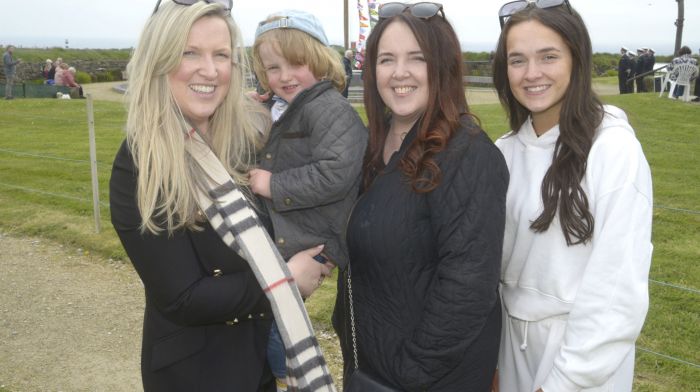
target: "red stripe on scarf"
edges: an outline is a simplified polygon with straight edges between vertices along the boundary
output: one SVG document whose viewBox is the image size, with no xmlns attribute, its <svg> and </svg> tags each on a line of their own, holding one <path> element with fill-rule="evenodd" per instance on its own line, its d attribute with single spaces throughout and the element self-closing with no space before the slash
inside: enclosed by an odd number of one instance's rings
<svg viewBox="0 0 700 392">
<path fill-rule="evenodd" d="M 291 277 L 287 278 L 286 277 L 270 285 L 262 291 L 268 292 L 277 287 L 287 282 L 292 282 L 295 280 Z"/>
</svg>

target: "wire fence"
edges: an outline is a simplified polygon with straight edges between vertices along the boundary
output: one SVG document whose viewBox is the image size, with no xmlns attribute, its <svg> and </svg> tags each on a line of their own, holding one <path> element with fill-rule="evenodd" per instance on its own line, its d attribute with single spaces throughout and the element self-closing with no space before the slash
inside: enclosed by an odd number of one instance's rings
<svg viewBox="0 0 700 392">
<path fill-rule="evenodd" d="M 3 148 L 0 148 L 0 154 L 37 159 L 42 160 L 64 162 L 90 165 L 91 161 L 86 159 L 76 159 L 38 153 L 34 151 L 21 151 Z M 53 198 L 59 198 L 82 202 L 89 204 L 93 203 L 93 198 L 86 196 L 78 196 L 47 191 L 19 185 L 0 182 L 0 187 L 2 188 L 18 190 L 24 192 L 43 195 Z M 637 346 L 638 351 L 688 366 L 693 368 L 700 369 L 700 364 L 665 353 L 661 353 L 641 346 Z M 700 295 L 700 289 L 657 280 L 649 278 L 649 282 L 656 285 L 696 295 Z M 700 215 L 700 211 L 692 209 L 682 208 L 659 204 L 655 204 L 653 208 L 684 214 Z M 100 162 L 95 162 L 102 168 L 106 168 L 110 167 L 110 163 Z M 39 116 L 26 117 L 29 119 L 50 119 L 56 121 L 52 118 Z M 103 207 L 109 207 L 109 203 L 100 201 L 99 205 Z"/>
</svg>

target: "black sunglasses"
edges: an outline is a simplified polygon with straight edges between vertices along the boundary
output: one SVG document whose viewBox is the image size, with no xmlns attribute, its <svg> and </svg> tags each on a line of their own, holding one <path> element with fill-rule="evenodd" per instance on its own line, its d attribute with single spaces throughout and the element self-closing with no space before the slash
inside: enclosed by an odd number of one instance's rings
<svg viewBox="0 0 700 392">
<path fill-rule="evenodd" d="M 543 9 L 558 7 L 566 4 L 569 13 L 573 13 L 570 4 L 568 0 L 517 0 L 504 4 L 499 11 L 499 21 L 502 29 L 505 23 L 510 16 L 526 8 L 531 5 Z"/>
<path fill-rule="evenodd" d="M 413 4 L 409 4 L 398 2 L 391 2 L 380 5 L 378 11 L 378 15 L 380 20 L 389 18 L 401 14 L 407 9 L 409 9 L 414 17 L 425 19 L 429 19 L 435 16 L 439 13 L 444 20 L 445 17 L 442 4 L 430 2 L 421 2 Z"/>
<path fill-rule="evenodd" d="M 207 3 L 212 3 L 219 4 L 223 6 L 224 10 L 230 13 L 232 6 L 232 0 L 171 0 L 176 4 L 188 6 L 192 5 L 200 1 L 204 1 Z M 153 12 L 155 14 L 162 0 L 158 0 Z"/>
</svg>

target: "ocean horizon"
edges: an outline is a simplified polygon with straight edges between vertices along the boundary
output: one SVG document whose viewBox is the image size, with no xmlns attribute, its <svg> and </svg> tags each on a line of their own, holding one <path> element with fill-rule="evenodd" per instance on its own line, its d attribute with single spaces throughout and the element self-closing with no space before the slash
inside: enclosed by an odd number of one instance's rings
<svg viewBox="0 0 700 392">
<path fill-rule="evenodd" d="M 11 44 L 19 48 L 55 48 L 86 49 L 129 49 L 135 47 L 139 37 L 69 37 L 65 38 L 45 37 L 17 36 L 5 36 L 0 43 L 3 45 Z M 495 49 L 495 43 L 485 42 L 467 42 L 461 41 L 461 49 L 466 52 L 489 52 Z M 594 53 L 618 53 L 620 48 L 616 45 L 608 45 L 610 44 L 596 45 L 594 42 L 593 47 Z M 655 49 L 657 55 L 664 55 L 673 53 L 673 48 L 668 45 L 658 45 Z M 339 42 L 331 42 L 332 45 L 342 46 L 343 44 Z M 253 42 L 245 42 L 245 45 L 250 46 Z"/>
<path fill-rule="evenodd" d="M 127 49 L 132 48 L 137 44 L 137 37 L 127 38 L 84 37 L 69 37 L 65 38 L 49 37 L 5 36 L 2 40 L 3 45 L 11 44 L 19 48 L 59 48 L 82 49 Z"/>
</svg>

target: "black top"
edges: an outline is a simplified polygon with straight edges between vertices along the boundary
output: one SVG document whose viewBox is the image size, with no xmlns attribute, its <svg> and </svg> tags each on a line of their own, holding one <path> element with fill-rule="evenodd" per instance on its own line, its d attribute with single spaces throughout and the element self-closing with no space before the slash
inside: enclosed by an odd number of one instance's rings
<svg viewBox="0 0 700 392">
<path fill-rule="evenodd" d="M 435 157 L 442 174 L 441 182 L 432 192 L 420 194 L 412 191 L 407 180 L 396 166 L 415 136 L 416 127 L 409 132 L 398 153 L 392 156 L 387 166 L 358 201 L 349 220 L 347 232 L 360 369 L 376 376 L 397 388 L 412 391 L 489 391 L 496 362 L 500 336 L 501 319 L 498 286 L 505 216 L 505 199 L 509 176 L 504 158 L 488 137 L 476 125 L 464 119 L 462 126 L 449 142 L 447 149 Z M 352 364 L 352 347 L 347 318 L 347 293 L 342 275 L 339 280 L 339 295 L 334 316 L 334 325 L 338 331 L 347 366 Z"/>
<path fill-rule="evenodd" d="M 271 308 L 247 262 L 227 247 L 207 222 L 202 231 L 181 230 L 170 236 L 165 231 L 158 235 L 140 233 L 139 227 L 141 220 L 136 202 L 136 186 L 137 172 L 127 145 L 123 143 L 114 161 L 110 187 L 110 202 L 112 222 L 127 253 L 145 286 L 146 303 L 143 332 L 141 367 L 145 391 L 274 391 L 274 381 L 265 360 L 267 340 L 271 323 Z"/>
</svg>

